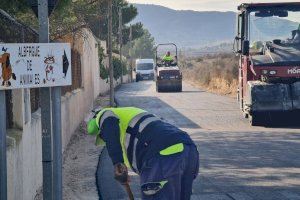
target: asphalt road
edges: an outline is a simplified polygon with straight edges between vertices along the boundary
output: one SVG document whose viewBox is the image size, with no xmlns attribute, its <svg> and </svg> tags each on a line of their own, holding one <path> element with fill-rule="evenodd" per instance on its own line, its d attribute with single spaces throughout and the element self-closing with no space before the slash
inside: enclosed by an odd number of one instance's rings
<svg viewBox="0 0 300 200">
<path fill-rule="evenodd" d="M 156 93 L 154 82 L 141 82 L 123 85 L 116 93 L 116 98 L 120 106 L 133 106 L 140 107 L 160 116 L 189 133 L 198 146 L 200 153 L 200 173 L 194 184 L 193 190 L 194 194 L 192 199 L 203 200 L 300 200 L 300 128 L 292 127 L 269 128 L 265 127 L 251 127 L 246 119 L 242 117 L 235 99 L 206 92 L 185 84 L 182 93 Z M 112 178 L 112 164 L 105 150 L 101 157 L 98 172 L 98 183 L 103 199 L 126 199 L 126 194 L 123 190 Z M 131 184 L 136 197 L 140 198 L 138 176 L 131 174 L 132 179 Z"/>
</svg>

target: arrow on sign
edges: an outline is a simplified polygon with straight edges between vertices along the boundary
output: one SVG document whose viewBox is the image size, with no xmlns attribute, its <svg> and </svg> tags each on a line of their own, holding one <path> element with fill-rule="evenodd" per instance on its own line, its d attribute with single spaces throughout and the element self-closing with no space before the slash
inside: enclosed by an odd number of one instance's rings
<svg viewBox="0 0 300 200">
<path fill-rule="evenodd" d="M 63 69 L 64 77 L 65 79 L 68 71 L 69 65 L 69 61 L 67 57 L 66 53 L 64 50 L 63 61 Z"/>
</svg>

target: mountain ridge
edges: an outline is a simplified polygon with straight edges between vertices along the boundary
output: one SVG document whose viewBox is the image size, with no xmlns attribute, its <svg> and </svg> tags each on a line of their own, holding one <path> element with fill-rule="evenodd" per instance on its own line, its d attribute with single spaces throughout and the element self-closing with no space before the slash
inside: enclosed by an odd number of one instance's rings
<svg viewBox="0 0 300 200">
<path fill-rule="evenodd" d="M 157 43 L 162 43 L 173 42 L 177 43 L 179 47 L 188 47 L 197 48 L 202 46 L 206 46 L 210 44 L 215 44 L 227 42 L 232 42 L 234 37 L 235 23 L 233 23 L 236 15 L 234 12 L 202 11 L 204 12 L 188 10 L 175 10 L 162 6 L 151 4 L 133 4 L 137 7 L 139 14 L 134 22 L 141 21 L 154 37 Z M 220 35 L 216 32 L 223 32 L 223 35 Z"/>
<path fill-rule="evenodd" d="M 226 12 L 216 11 L 202 11 L 180 10 L 175 10 L 162 6 L 151 4 L 134 4 L 137 8 L 139 13 L 135 21 L 136 22 L 141 21 L 147 29 L 148 29 L 155 39 L 156 43 L 168 43 L 172 42 L 177 44 L 181 48 L 193 48 L 197 49 L 209 46 L 217 46 L 221 44 L 232 43 L 235 37 L 236 21 L 236 13 L 230 11 Z M 297 23 L 288 20 L 283 18 L 257 18 L 253 17 L 251 20 L 251 27 L 252 25 L 251 34 L 253 40 L 263 41 L 272 40 L 278 38 L 285 38 L 290 37 L 292 30 L 298 27 Z"/>
</svg>

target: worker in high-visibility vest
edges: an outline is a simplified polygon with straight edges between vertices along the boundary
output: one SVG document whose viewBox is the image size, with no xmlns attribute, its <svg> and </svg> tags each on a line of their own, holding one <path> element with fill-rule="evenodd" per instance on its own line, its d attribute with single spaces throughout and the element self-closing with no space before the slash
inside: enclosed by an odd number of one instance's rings
<svg viewBox="0 0 300 200">
<path fill-rule="evenodd" d="M 143 199 L 189 200 L 192 193 L 192 185 L 195 178 L 197 177 L 199 169 L 199 156 L 196 146 L 188 134 L 154 115 L 147 112 L 141 109 L 132 107 L 125 107 L 123 108 L 107 108 L 102 110 L 95 115 L 93 119 L 88 122 L 88 134 L 96 136 L 96 145 L 100 145 L 101 143 L 105 143 L 110 157 L 115 167 L 115 179 L 124 185 L 128 183 L 128 168 L 139 174 L 141 181 L 141 188 Z"/>
<path fill-rule="evenodd" d="M 173 57 L 172 57 L 170 52 L 168 51 L 164 57 L 163 58 L 163 62 L 169 64 L 170 64 L 174 61 Z"/>
</svg>

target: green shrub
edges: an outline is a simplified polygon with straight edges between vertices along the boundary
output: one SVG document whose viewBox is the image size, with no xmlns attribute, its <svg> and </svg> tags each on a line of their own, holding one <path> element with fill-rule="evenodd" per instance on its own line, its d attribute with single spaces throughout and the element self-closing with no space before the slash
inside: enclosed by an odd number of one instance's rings
<svg viewBox="0 0 300 200">
<path fill-rule="evenodd" d="M 115 57 L 113 57 L 112 63 L 114 71 L 114 79 L 116 80 L 120 78 L 122 73 L 122 67 L 123 69 L 123 75 L 124 75 L 128 74 L 127 63 L 127 62 L 123 60 L 122 63 L 119 58 Z M 105 56 L 104 49 L 101 47 L 99 47 L 98 50 L 99 61 L 100 73 L 100 78 L 104 80 L 109 78 L 109 70 L 103 63 Z"/>
<path fill-rule="evenodd" d="M 128 64 L 124 61 L 121 62 L 119 58 L 113 57 L 112 63 L 114 68 L 114 79 L 116 80 L 120 78 L 122 73 L 122 68 L 123 70 L 123 75 L 124 75 L 128 74 L 127 65 Z"/>
<path fill-rule="evenodd" d="M 104 79 L 108 79 L 109 75 L 109 73 L 108 68 L 107 70 L 103 63 L 105 56 L 104 48 L 102 48 L 99 44 L 98 51 L 99 63 L 100 71 L 100 75 L 101 79 L 106 80 Z"/>
<path fill-rule="evenodd" d="M 100 64 L 100 75 L 101 79 L 103 79 L 104 80 L 109 78 L 109 70 L 105 68 L 106 67 L 102 64 Z"/>
</svg>

